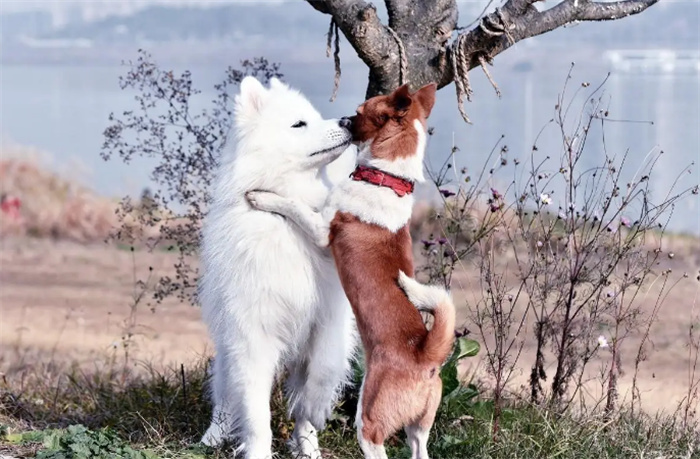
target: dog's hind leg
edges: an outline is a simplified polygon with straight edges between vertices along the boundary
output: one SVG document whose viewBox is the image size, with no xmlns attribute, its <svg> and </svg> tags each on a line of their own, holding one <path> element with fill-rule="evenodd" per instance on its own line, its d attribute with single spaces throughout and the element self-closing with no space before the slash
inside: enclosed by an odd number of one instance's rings
<svg viewBox="0 0 700 459">
<path fill-rule="evenodd" d="M 429 459 L 427 444 L 430 430 L 434 422 L 437 410 L 441 400 L 442 384 L 440 378 L 438 377 L 431 388 L 429 394 L 425 411 L 422 417 L 415 423 L 404 428 L 408 443 L 411 449 L 412 453 L 411 459 Z"/>
<path fill-rule="evenodd" d="M 206 446 L 216 447 L 220 446 L 233 433 L 233 425 L 231 416 L 224 404 L 226 397 L 225 392 L 226 390 L 225 369 L 220 367 L 224 359 L 215 357 L 211 369 L 210 379 L 211 389 L 211 396 L 213 408 L 212 420 L 208 429 L 201 440 Z"/>
<path fill-rule="evenodd" d="M 427 447 L 427 442 L 429 435 L 429 430 L 424 429 L 418 423 L 413 425 L 407 426 L 404 428 L 406 434 L 408 443 L 412 451 L 411 459 L 429 459 Z"/>
<path fill-rule="evenodd" d="M 365 374 L 360 392 L 357 409 L 355 422 L 358 441 L 361 449 L 364 455 L 365 459 L 388 459 L 383 442 L 385 438 L 370 438 L 369 430 L 373 430 L 373 426 L 369 426 L 365 424 L 364 409 L 363 407 L 364 403 L 367 374 Z"/>
<path fill-rule="evenodd" d="M 307 345 L 304 362 L 292 369 L 287 387 L 291 414 L 295 421 L 295 429 L 293 435 L 293 443 L 297 453 L 304 457 L 316 459 L 321 457 L 318 448 L 317 431 L 322 430 L 331 412 L 339 391 L 349 374 L 350 364 L 355 348 L 355 340 L 354 321 L 351 309 L 344 294 L 340 289 L 330 304 L 322 305 Z"/>
<path fill-rule="evenodd" d="M 292 438 L 289 445 L 295 459 L 321 459 L 322 457 L 319 447 L 318 440 L 318 435 L 314 426 L 306 419 L 295 420 L 295 426 Z"/>
<path fill-rule="evenodd" d="M 270 406 L 270 395 L 274 381 L 276 368 L 280 355 L 279 347 L 272 343 L 272 339 L 260 331 L 256 333 L 237 334 L 237 339 L 228 346 L 219 346 L 215 360 L 215 384 L 220 384 L 222 389 L 217 393 L 221 398 L 215 414 L 225 420 L 223 429 L 234 429 L 246 459 L 268 459 L 272 457 L 271 445 L 272 441 Z M 217 430 L 213 423 L 205 437 L 210 433 L 216 434 Z M 257 335 L 256 341 L 250 338 Z"/>
</svg>

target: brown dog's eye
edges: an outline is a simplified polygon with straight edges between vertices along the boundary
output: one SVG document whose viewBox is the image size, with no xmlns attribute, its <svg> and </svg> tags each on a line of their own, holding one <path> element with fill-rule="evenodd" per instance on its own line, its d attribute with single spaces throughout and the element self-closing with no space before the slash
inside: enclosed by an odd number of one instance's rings
<svg viewBox="0 0 700 459">
<path fill-rule="evenodd" d="M 388 122 L 389 120 L 389 115 L 385 114 L 383 114 L 379 116 L 379 121 L 380 119 L 381 124 L 384 124 Z"/>
</svg>

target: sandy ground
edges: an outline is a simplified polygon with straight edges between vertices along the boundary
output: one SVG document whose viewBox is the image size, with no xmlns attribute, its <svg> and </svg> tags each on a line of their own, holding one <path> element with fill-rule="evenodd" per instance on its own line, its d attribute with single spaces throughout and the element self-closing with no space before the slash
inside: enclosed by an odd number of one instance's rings
<svg viewBox="0 0 700 459">
<path fill-rule="evenodd" d="M 130 323 L 136 323 L 134 342 L 130 350 L 132 358 L 158 365 L 171 365 L 196 361 L 209 354 L 212 348 L 198 308 L 172 299 L 157 306 L 154 313 L 145 303 L 134 308 L 134 279 L 146 279 L 150 265 L 156 275 L 172 272 L 175 255 L 164 253 L 131 252 L 104 245 L 83 245 L 45 240 L 3 240 L 0 250 L 0 372 L 15 371 L 30 359 L 55 359 L 75 361 L 87 366 L 109 354 L 123 354 L 121 343 Z M 687 394 L 689 374 L 688 330 L 690 325 L 700 326 L 700 283 L 696 278 L 700 264 L 700 242 L 681 239 L 676 244 L 674 259 L 664 261 L 679 277 L 685 270 L 689 275 L 671 291 L 651 332 L 651 348 L 639 376 L 643 405 L 649 411 L 663 410 L 672 411 Z M 454 278 L 454 293 L 462 321 L 468 318 L 467 305 L 473 304 L 480 293 L 478 274 L 473 268 L 467 267 Z M 623 345 L 623 375 L 620 381 L 621 397 L 629 397 L 633 369 L 630 364 L 636 351 L 639 336 L 633 335 Z M 526 382 L 533 355 L 531 346 L 525 345 L 519 366 L 512 377 L 514 389 Z M 590 366 L 589 375 L 592 379 L 585 390 L 594 396 L 600 391 L 596 376 L 602 366 L 608 363 L 610 354 L 602 353 Z M 654 305 L 656 287 L 652 285 L 643 299 L 646 309 Z M 473 361 L 467 370 L 484 377 L 485 362 Z M 522 332 L 523 336 L 532 332 L 529 328 Z"/>
<path fill-rule="evenodd" d="M 1 358 L 7 362 L 23 353 L 47 355 L 89 363 L 96 358 L 114 352 L 123 354 L 122 339 L 130 329 L 135 334 L 131 349 L 132 357 L 160 365 L 185 363 L 200 359 L 211 349 L 199 308 L 170 298 L 156 307 L 154 313 L 147 303 L 152 302 L 148 296 L 137 307 L 133 307 L 138 290 L 135 286 L 135 279 L 147 279 L 152 266 L 154 278 L 172 272 L 176 257 L 168 253 L 131 252 L 104 245 L 82 245 L 42 240 L 12 240 L 3 242 L 0 252 L 0 334 Z"/>
</svg>

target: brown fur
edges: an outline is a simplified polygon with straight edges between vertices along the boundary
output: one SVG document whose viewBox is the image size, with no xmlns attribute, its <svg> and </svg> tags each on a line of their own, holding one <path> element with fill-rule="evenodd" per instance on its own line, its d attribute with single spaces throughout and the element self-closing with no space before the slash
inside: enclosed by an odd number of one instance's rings
<svg viewBox="0 0 700 459">
<path fill-rule="evenodd" d="M 442 386 L 439 374 L 440 366 L 451 350 L 454 337 L 454 309 L 437 307 L 435 325 L 428 332 L 420 314 L 397 283 L 399 270 L 413 277 L 412 243 L 407 224 L 395 234 L 383 227 L 363 222 L 354 215 L 338 212 L 330 225 L 330 243 L 343 287 L 355 314 L 366 357 L 366 371 L 362 397 L 362 437 L 375 444 L 382 444 L 386 438 L 402 427 L 411 426 L 427 431 L 432 425 L 441 396 Z M 435 85 L 429 85 L 412 94 L 403 86 L 390 95 L 372 98 L 359 107 L 353 121 L 354 141 L 371 143 L 370 149 L 373 157 L 389 160 L 408 157 L 416 152 L 418 137 L 412 124 L 417 119 L 424 123 L 432 108 L 435 97 Z"/>
<path fill-rule="evenodd" d="M 356 116 L 352 117 L 352 124 L 353 138 L 355 142 L 372 141 L 371 150 L 372 156 L 379 159 L 392 160 L 406 157 L 415 154 L 418 140 L 417 134 L 413 128 L 413 123 L 417 119 L 424 123 L 429 115 L 435 100 L 436 85 L 427 85 L 411 95 L 406 84 L 389 95 L 377 96 L 368 100 L 358 107 Z"/>
<path fill-rule="evenodd" d="M 412 276 L 414 272 L 411 247 L 411 239 L 407 225 L 395 234 L 379 226 L 363 223 L 355 216 L 339 212 L 331 223 L 331 246 L 342 284 L 354 311 L 365 352 L 366 370 L 362 404 L 363 416 L 363 436 L 373 443 L 380 444 L 390 435 L 405 425 L 420 424 L 423 429 L 430 429 L 442 390 L 439 368 L 447 353 L 437 360 L 425 362 L 423 358 L 424 344 L 429 333 L 420 314 L 397 284 L 397 276 L 399 269 Z"/>
</svg>

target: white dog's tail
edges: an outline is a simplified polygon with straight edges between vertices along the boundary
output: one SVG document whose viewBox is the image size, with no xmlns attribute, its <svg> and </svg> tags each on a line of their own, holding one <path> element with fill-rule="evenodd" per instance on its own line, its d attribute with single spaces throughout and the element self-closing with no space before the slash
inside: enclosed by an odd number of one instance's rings
<svg viewBox="0 0 700 459">
<path fill-rule="evenodd" d="M 428 333 L 423 344 L 423 361 L 441 364 L 447 357 L 451 353 L 454 341 L 455 315 L 455 308 L 449 293 L 446 289 L 435 285 L 424 285 L 399 270 L 398 283 L 407 296 L 410 302 L 419 310 L 425 310 L 431 312 L 434 317 L 433 327 Z"/>
</svg>

